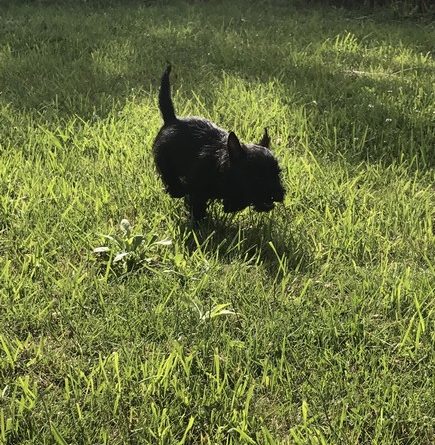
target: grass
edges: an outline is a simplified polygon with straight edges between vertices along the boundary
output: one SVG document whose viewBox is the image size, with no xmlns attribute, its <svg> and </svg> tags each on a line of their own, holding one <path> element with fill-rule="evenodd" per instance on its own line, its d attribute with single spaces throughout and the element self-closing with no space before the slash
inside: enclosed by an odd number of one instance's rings
<svg viewBox="0 0 435 445">
<path fill-rule="evenodd" d="M 435 213 L 435 96 L 434 27 L 429 21 L 393 21 L 387 12 L 376 15 L 315 6 L 298 9 L 289 2 L 220 1 L 216 2 L 126 2 L 64 4 L 15 2 L 0 7 L 0 444 L 433 444 L 435 439 L 434 377 Z M 174 64 L 174 93 L 177 113 L 204 115 L 248 141 L 259 138 L 265 125 L 270 128 L 275 151 L 282 162 L 288 195 L 284 206 L 265 216 L 248 210 L 231 219 L 224 216 L 218 204 L 212 208 L 213 218 L 194 231 L 189 227 L 183 205 L 165 195 L 154 170 L 150 147 L 161 123 L 156 100 L 158 80 L 167 59 Z M 111 250 L 94 255 L 93 248 L 106 246 Z M 118 227 L 121 219 L 129 219 L 131 227 Z M 127 248 L 132 254 L 114 259 Z"/>
</svg>

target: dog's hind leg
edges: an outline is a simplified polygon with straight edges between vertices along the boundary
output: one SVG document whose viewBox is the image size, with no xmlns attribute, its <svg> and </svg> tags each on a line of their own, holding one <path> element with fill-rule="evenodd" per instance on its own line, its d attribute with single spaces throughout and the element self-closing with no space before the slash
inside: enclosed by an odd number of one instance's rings
<svg viewBox="0 0 435 445">
<path fill-rule="evenodd" d="M 182 183 L 180 179 L 173 168 L 169 162 L 161 158 L 156 158 L 156 165 L 165 186 L 166 191 L 171 197 L 175 198 L 179 198 L 184 197 L 186 193 L 185 188 Z"/>
<path fill-rule="evenodd" d="M 163 182 L 165 183 L 165 188 L 167 192 L 171 197 L 176 198 L 180 198 L 185 196 L 185 192 L 184 187 L 179 178 L 175 177 L 176 178 L 173 177 L 172 176 L 170 180 L 165 180 L 162 175 Z"/>
<path fill-rule="evenodd" d="M 186 204 L 190 211 L 191 217 L 193 221 L 198 221 L 202 219 L 206 216 L 207 204 L 207 198 L 205 198 L 201 195 L 197 194 L 191 195 L 186 195 Z"/>
</svg>

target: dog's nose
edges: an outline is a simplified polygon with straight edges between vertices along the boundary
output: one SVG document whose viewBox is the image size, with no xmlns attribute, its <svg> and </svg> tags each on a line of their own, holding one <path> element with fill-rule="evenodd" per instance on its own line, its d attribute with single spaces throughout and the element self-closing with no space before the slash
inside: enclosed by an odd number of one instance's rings
<svg viewBox="0 0 435 445">
<path fill-rule="evenodd" d="M 277 202 L 282 202 L 284 199 L 285 191 L 286 190 L 282 189 L 277 191 L 272 195 L 273 200 Z"/>
</svg>

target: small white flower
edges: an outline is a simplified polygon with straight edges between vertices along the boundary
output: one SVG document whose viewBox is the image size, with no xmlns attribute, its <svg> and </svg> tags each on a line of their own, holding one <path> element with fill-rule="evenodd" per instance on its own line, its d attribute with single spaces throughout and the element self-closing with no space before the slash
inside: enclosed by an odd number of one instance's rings
<svg viewBox="0 0 435 445">
<path fill-rule="evenodd" d="M 372 108 L 370 109 L 374 108 L 374 105 L 373 104 L 368 104 L 368 108 Z"/>
<path fill-rule="evenodd" d="M 387 118 L 386 120 L 385 118 L 385 122 L 388 123 L 392 122 L 392 119 L 391 118 Z"/>
<path fill-rule="evenodd" d="M 131 225 L 130 222 L 126 219 L 122 219 L 120 223 L 120 227 L 123 232 L 128 233 L 129 233 L 131 229 Z"/>
</svg>

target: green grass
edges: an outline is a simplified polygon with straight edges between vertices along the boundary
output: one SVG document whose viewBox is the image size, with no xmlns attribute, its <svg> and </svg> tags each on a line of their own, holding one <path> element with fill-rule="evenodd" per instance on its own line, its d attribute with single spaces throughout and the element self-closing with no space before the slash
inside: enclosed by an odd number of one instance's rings
<svg viewBox="0 0 435 445">
<path fill-rule="evenodd" d="M 19 2 L 0 7 L 0 444 L 383 444 L 430 445 L 435 441 L 435 336 L 434 332 L 435 258 L 435 98 L 434 25 L 426 21 L 393 21 L 387 12 L 376 15 L 315 6 L 299 9 L 286 2 L 227 0 L 216 2 L 111 2 L 108 6 L 86 3 L 56 5 Z M 283 167 L 287 194 L 285 205 L 264 216 L 247 210 L 233 218 L 224 216 L 219 205 L 212 206 L 212 219 L 193 232 L 182 204 L 166 196 L 152 166 L 151 145 L 161 123 L 156 100 L 159 77 L 167 59 L 174 64 L 173 84 L 177 113 L 204 115 L 248 141 L 257 139 L 267 125 Z M 126 265 L 125 258 L 113 264 L 114 255 L 131 245 L 118 226 L 123 217 L 132 222 L 132 235 L 145 236 Z M 94 247 L 111 246 L 111 259 L 93 253 Z M 101 235 L 120 235 L 118 243 Z"/>
</svg>

